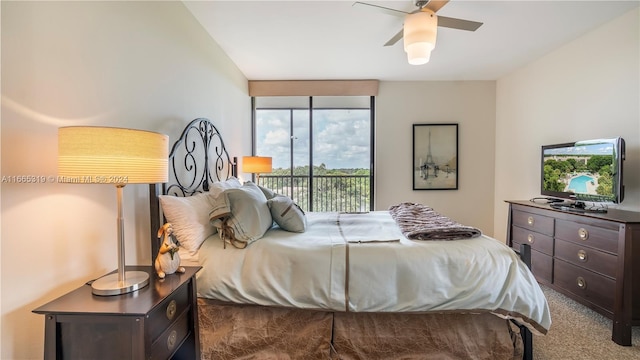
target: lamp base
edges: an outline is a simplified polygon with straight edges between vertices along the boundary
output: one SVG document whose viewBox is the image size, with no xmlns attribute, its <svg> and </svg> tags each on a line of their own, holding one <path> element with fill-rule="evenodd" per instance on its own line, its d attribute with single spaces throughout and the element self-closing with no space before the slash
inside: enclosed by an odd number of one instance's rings
<svg viewBox="0 0 640 360">
<path fill-rule="evenodd" d="M 94 295 L 105 296 L 119 295 L 139 290 L 149 284 L 149 273 L 142 271 L 125 271 L 125 281 L 118 281 L 118 273 L 109 274 L 95 280 L 92 284 L 92 292 Z"/>
</svg>

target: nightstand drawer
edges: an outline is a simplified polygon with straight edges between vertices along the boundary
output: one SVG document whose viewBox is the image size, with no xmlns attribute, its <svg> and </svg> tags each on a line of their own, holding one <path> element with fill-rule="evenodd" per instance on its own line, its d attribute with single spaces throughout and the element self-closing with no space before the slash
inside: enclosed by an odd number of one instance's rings
<svg viewBox="0 0 640 360">
<path fill-rule="evenodd" d="M 609 278 L 571 264 L 561 260 L 556 259 L 554 262 L 554 284 L 579 296 L 584 299 L 609 311 L 613 311 L 615 292 L 615 281 Z"/>
<path fill-rule="evenodd" d="M 150 312 L 146 321 L 148 324 L 147 328 L 149 332 L 149 338 L 154 343 L 156 339 L 165 329 L 167 329 L 173 321 L 189 307 L 189 289 L 188 284 L 184 284 L 175 291 L 175 292 L 165 299 L 154 309 Z"/>
<path fill-rule="evenodd" d="M 544 253 L 548 255 L 553 255 L 553 247 L 554 242 L 552 237 L 550 236 L 517 226 L 512 226 L 512 242 L 520 244 L 529 244 L 532 249 Z"/>
<path fill-rule="evenodd" d="M 616 275 L 617 256 L 573 243 L 561 240 L 556 240 L 555 247 L 555 256 L 560 259 L 564 260 L 573 264 L 610 277 L 615 279 Z"/>
<path fill-rule="evenodd" d="M 151 353 L 150 360 L 159 359 L 168 359 L 180 345 L 182 343 L 189 333 L 188 318 L 188 310 L 182 313 L 177 315 L 177 318 L 174 324 L 164 332 L 161 335 L 151 346 Z"/>
<path fill-rule="evenodd" d="M 554 218 L 549 217 L 517 210 L 512 210 L 512 224 L 522 228 L 537 232 L 546 235 L 553 236 L 554 232 Z"/>
<path fill-rule="evenodd" d="M 618 231 L 608 229 L 579 223 L 562 220 L 556 220 L 556 239 L 560 239 L 609 252 L 616 255 L 618 251 Z"/>
</svg>

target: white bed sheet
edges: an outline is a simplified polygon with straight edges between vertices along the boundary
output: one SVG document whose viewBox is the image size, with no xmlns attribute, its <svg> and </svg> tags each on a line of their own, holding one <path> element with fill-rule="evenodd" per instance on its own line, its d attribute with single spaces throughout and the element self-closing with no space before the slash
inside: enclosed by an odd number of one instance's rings
<svg viewBox="0 0 640 360">
<path fill-rule="evenodd" d="M 535 333 L 546 332 L 551 323 L 548 304 L 536 280 L 526 266 L 507 245 L 484 235 L 478 238 L 447 241 L 412 241 L 404 237 L 387 210 L 363 214 L 307 213 L 308 231 L 302 234 L 283 231 L 276 227 L 268 231 L 265 236 L 245 249 L 237 249 L 228 245 L 225 250 L 217 234 L 209 237 L 203 244 L 197 255 L 197 260 L 203 268 L 197 275 L 198 296 L 227 302 L 338 311 L 375 312 L 416 312 L 462 310 L 488 310 L 504 317 L 529 319 L 539 326 L 529 326 Z M 336 224 L 340 216 L 340 227 Z"/>
</svg>

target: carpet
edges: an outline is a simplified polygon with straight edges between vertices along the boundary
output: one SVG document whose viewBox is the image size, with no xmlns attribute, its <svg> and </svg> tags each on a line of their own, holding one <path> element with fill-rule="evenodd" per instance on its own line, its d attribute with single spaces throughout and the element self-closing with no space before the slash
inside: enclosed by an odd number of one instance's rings
<svg viewBox="0 0 640 360">
<path fill-rule="evenodd" d="M 640 327 L 634 327 L 632 334 L 632 347 L 619 346 L 611 340 L 612 320 L 607 318 L 551 289 L 541 285 L 542 290 L 547 298 L 550 307 L 552 323 L 551 327 L 546 336 L 533 336 L 534 360 L 587 360 L 591 359 L 604 360 L 636 360 L 640 359 Z"/>
</svg>

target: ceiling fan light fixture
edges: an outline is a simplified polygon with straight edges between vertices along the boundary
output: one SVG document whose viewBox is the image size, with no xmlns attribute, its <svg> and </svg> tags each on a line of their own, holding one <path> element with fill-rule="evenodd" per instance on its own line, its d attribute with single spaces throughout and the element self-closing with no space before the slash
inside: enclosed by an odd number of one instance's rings
<svg viewBox="0 0 640 360">
<path fill-rule="evenodd" d="M 434 48 L 432 44 L 428 43 L 415 43 L 408 46 L 406 50 L 409 64 L 414 65 L 422 65 L 428 63 L 430 59 L 431 52 Z"/>
<path fill-rule="evenodd" d="M 435 48 L 437 32 L 437 17 L 430 9 L 423 9 L 420 12 L 409 14 L 405 17 L 403 39 L 404 37 L 404 49 L 407 53 L 409 63 L 413 65 L 422 65 L 429 61 L 431 51 Z"/>
</svg>

